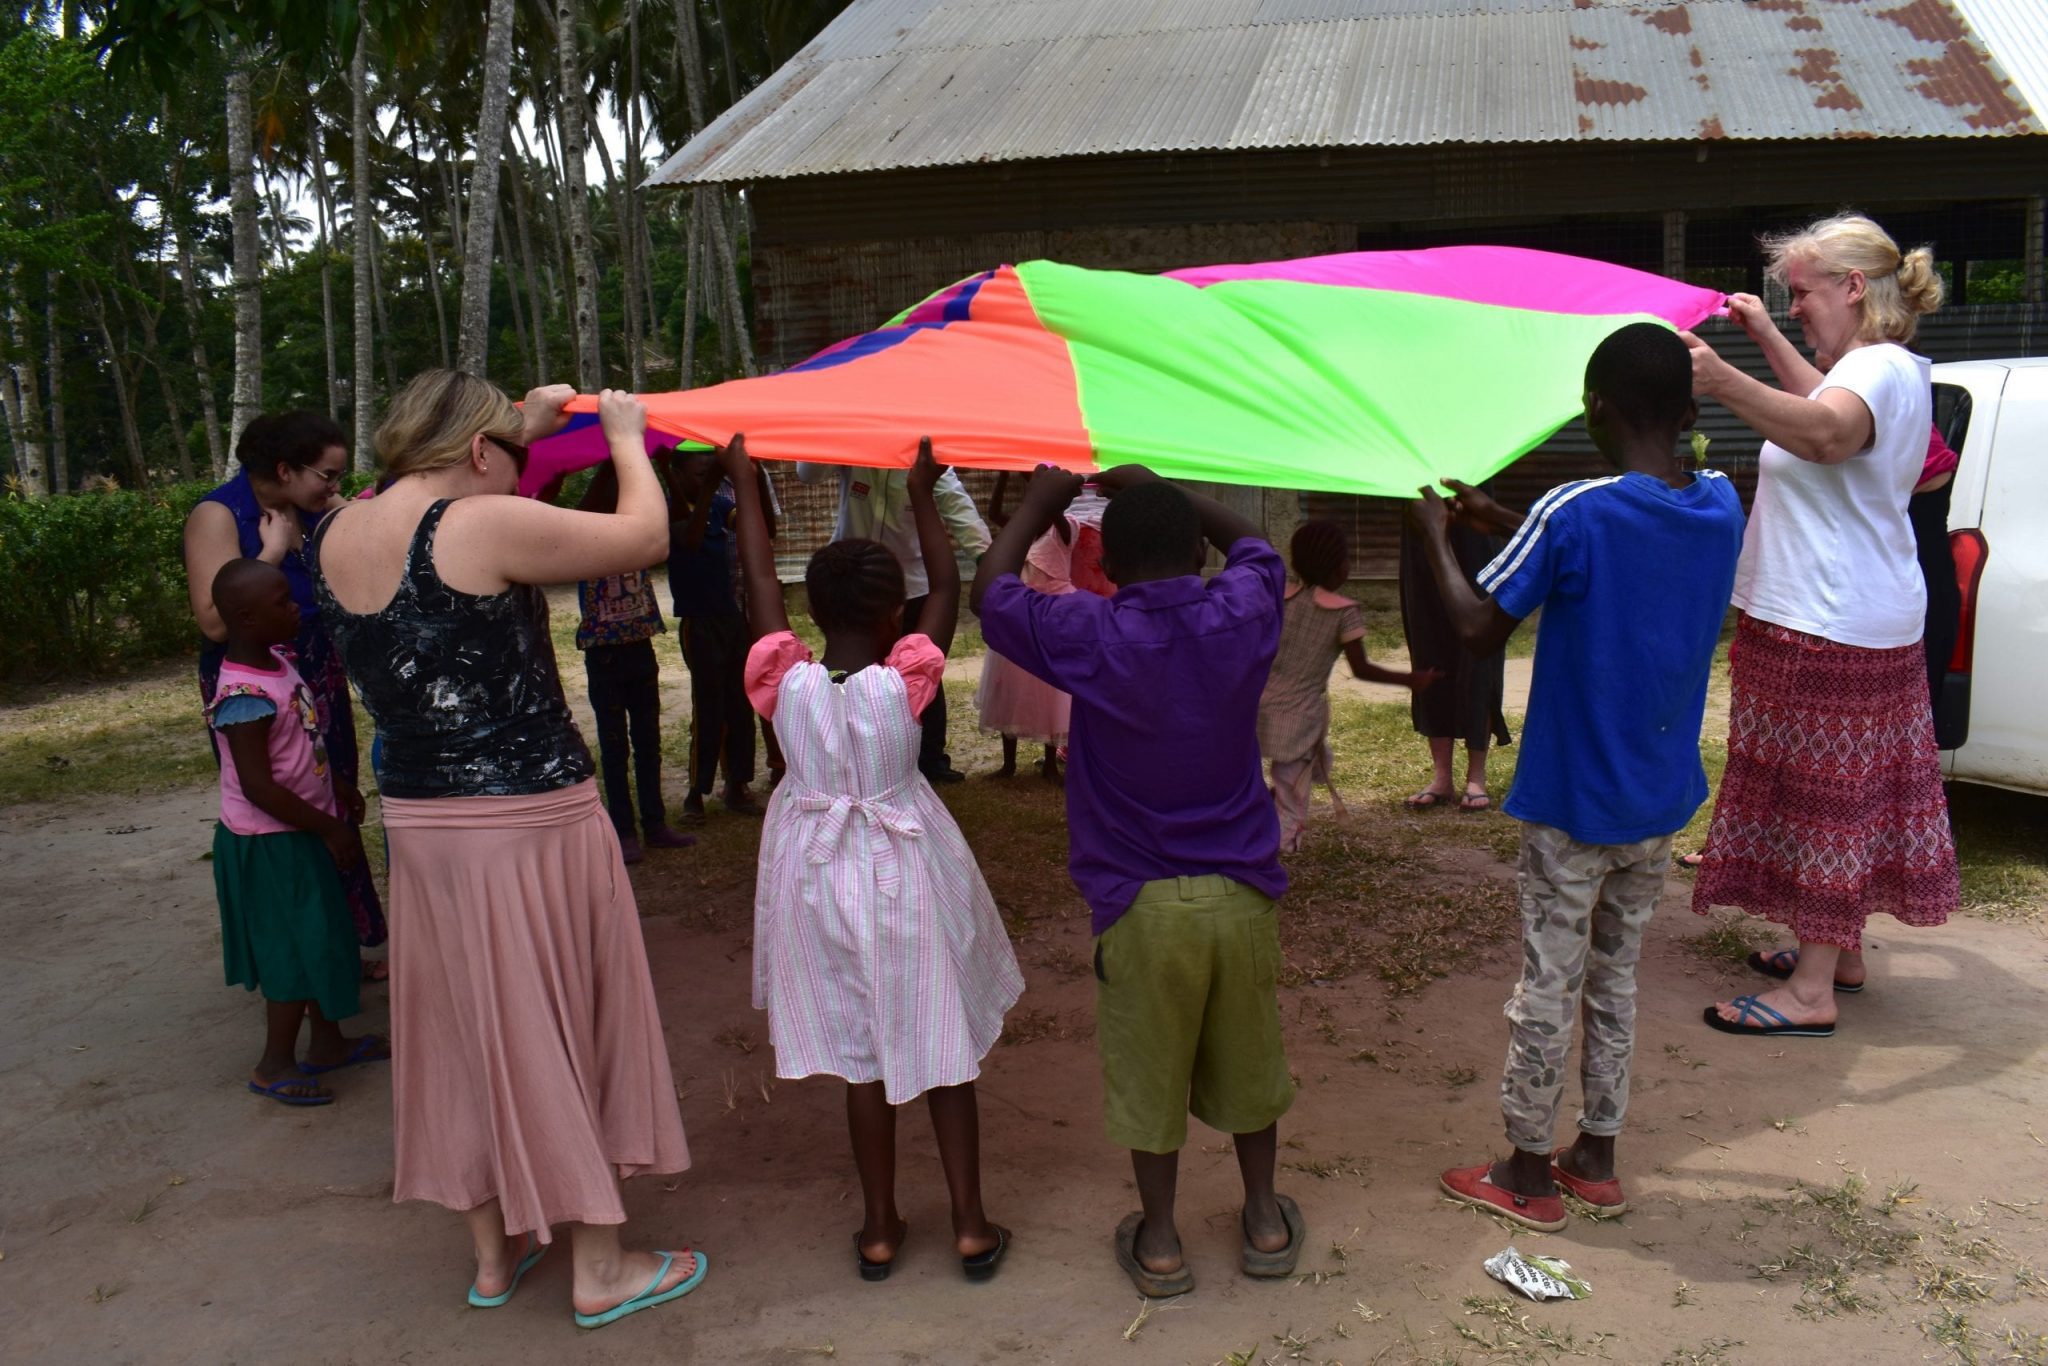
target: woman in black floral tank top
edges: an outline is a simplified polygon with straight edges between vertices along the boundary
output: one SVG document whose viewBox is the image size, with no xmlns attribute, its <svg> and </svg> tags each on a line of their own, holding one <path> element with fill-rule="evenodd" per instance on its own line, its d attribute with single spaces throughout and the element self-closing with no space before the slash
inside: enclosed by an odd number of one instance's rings
<svg viewBox="0 0 2048 1366">
<path fill-rule="evenodd" d="M 667 553 L 666 504 L 644 448 L 645 411 L 633 397 L 606 390 L 599 406 L 620 489 L 614 514 L 565 510 L 516 495 L 527 443 L 561 428 L 567 385 L 533 391 L 522 413 L 486 381 L 445 369 L 421 375 L 395 399 L 376 438 L 384 492 L 328 517 L 312 550 L 321 609 L 348 672 L 385 738 L 382 811 L 390 848 L 395 1199 L 427 1199 L 464 1212 L 477 1249 L 470 1305 L 502 1305 L 565 1223 L 572 1228 L 572 1303 L 578 1323 L 591 1327 L 686 1294 L 709 1270 L 702 1254 L 624 1251 L 619 1176 L 683 1171 L 689 1162 L 630 883 L 557 674 L 542 586 L 643 568 Z"/>
</svg>

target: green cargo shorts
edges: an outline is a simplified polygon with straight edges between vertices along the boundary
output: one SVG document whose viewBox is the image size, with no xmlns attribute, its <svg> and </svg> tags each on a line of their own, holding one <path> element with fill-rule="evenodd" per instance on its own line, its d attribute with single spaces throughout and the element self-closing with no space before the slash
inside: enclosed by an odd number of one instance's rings
<svg viewBox="0 0 2048 1366">
<path fill-rule="evenodd" d="M 1175 1152 L 1186 1143 L 1188 1113 L 1222 1133 L 1257 1133 L 1275 1122 L 1290 1106 L 1295 1090 L 1284 1055 L 1275 980 L 1280 959 L 1273 900 L 1222 875 L 1162 879 L 1143 885 L 1129 910 L 1096 941 L 1098 1044 L 1104 1079 L 1106 1128 L 1110 1139 L 1120 1146 L 1153 1153 Z"/>
</svg>

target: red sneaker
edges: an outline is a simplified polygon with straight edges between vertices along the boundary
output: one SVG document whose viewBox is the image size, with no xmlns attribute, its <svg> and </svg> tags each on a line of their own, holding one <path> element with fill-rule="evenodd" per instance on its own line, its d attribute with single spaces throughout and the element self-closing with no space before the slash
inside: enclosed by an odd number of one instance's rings
<svg viewBox="0 0 2048 1366">
<path fill-rule="evenodd" d="M 1554 1180 L 1561 1188 L 1588 1207 L 1588 1211 L 1594 1218 L 1611 1218 L 1623 1214 L 1628 1206 L 1619 1180 L 1591 1181 L 1570 1173 L 1558 1161 L 1569 1148 L 1553 1153 L 1551 1173 Z"/>
<path fill-rule="evenodd" d="M 1490 1179 L 1490 1163 L 1446 1171 L 1440 1177 L 1440 1188 L 1450 1199 L 1473 1206 L 1522 1226 L 1541 1232 L 1557 1232 L 1567 1227 L 1567 1217 L 1562 1198 L 1555 1194 L 1543 1197 L 1524 1196 L 1495 1185 Z"/>
</svg>

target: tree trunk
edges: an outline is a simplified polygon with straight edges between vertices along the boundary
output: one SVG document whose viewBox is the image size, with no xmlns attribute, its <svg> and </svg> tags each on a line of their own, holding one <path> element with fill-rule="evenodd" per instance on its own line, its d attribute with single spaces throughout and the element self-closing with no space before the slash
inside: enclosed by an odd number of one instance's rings
<svg viewBox="0 0 2048 1366">
<path fill-rule="evenodd" d="M 574 281 L 573 317 L 575 321 L 578 387 L 587 393 L 601 387 L 604 378 L 601 360 L 595 253 L 591 233 L 585 161 L 586 133 L 584 115 L 587 92 L 582 74 L 578 41 L 577 0 L 555 0 L 558 68 L 557 116 L 559 121 L 566 219 Z"/>
<path fill-rule="evenodd" d="M 57 300 L 58 272 L 48 271 L 46 275 L 45 323 L 47 353 L 46 376 L 50 425 L 50 443 L 47 454 L 47 490 L 53 494 L 67 493 L 70 486 L 64 395 L 64 361 Z"/>
<path fill-rule="evenodd" d="M 385 340 L 381 351 L 388 390 L 395 394 L 400 386 L 397 367 L 395 337 L 390 320 L 387 291 L 381 261 L 386 252 L 386 241 L 379 227 L 374 222 L 369 226 L 372 244 L 371 267 L 372 286 L 377 333 Z"/>
<path fill-rule="evenodd" d="M 104 300 L 96 284 L 87 283 L 84 292 L 105 346 L 129 465 L 132 487 L 147 488 L 150 482 L 136 415 L 128 369 L 110 328 Z"/>
<path fill-rule="evenodd" d="M 323 130 L 318 110 L 309 103 L 308 110 L 311 129 L 311 150 L 316 194 L 315 201 L 320 273 L 327 404 L 327 416 L 337 420 L 340 410 L 338 361 L 332 278 L 333 215 L 326 168 Z"/>
<path fill-rule="evenodd" d="M 633 237 L 629 229 L 630 214 L 617 166 L 612 157 L 600 123 L 591 116 L 586 125 L 604 171 L 607 192 L 612 204 L 614 226 L 617 232 L 622 275 L 621 302 L 631 388 L 634 393 L 644 392 L 644 368 L 639 311 L 639 297 Z"/>
<path fill-rule="evenodd" d="M 354 438 L 353 465 L 358 472 L 368 472 L 374 465 L 375 384 L 372 321 L 373 295 L 373 209 L 370 185 L 370 118 L 367 79 L 369 36 L 366 0 L 358 0 L 356 43 L 350 65 L 352 166 L 351 170 L 353 262 L 352 269 L 353 339 L 351 405 Z"/>
<path fill-rule="evenodd" d="M 723 190 L 711 188 L 695 192 L 703 212 L 703 227 L 709 238 L 710 254 L 716 264 L 713 274 L 719 275 L 721 312 L 726 320 L 720 326 L 722 348 L 727 345 L 728 334 L 737 350 L 742 372 L 750 377 L 756 371 L 738 288 L 736 263 L 723 212 Z M 707 120 L 707 82 L 692 0 L 675 0 L 678 35 L 678 53 L 693 132 L 701 130 Z M 721 5 L 721 34 L 724 29 Z M 707 199 L 715 194 L 716 203 Z M 730 63 L 729 37 L 727 55 Z"/>
<path fill-rule="evenodd" d="M 548 174 L 546 192 L 539 206 L 547 209 L 543 215 L 537 206 L 536 214 L 545 220 L 543 225 L 552 229 L 548 243 L 553 247 L 552 261 L 543 260 L 543 267 L 548 271 L 550 298 L 565 303 L 571 274 L 568 262 L 567 234 L 564 228 L 562 213 L 562 181 L 559 156 L 556 151 L 552 117 L 538 123 L 543 158 L 529 163 L 543 166 Z M 571 323 L 573 337 L 573 316 Z"/>
<path fill-rule="evenodd" d="M 501 212 L 496 217 L 497 240 L 494 245 L 495 254 L 502 256 L 508 264 L 504 272 L 510 304 L 516 344 L 519 355 L 519 374 L 530 383 L 534 372 L 527 332 L 526 317 L 519 290 L 517 272 L 509 265 L 515 258 L 511 246 L 510 235 Z M 472 206 L 472 223 L 476 209 Z"/>
<path fill-rule="evenodd" d="M 164 304 L 160 298 L 154 310 L 147 301 L 134 270 L 133 258 L 124 253 L 122 263 L 131 292 L 137 301 L 136 308 L 143 330 L 145 360 L 157 374 L 162 398 L 175 440 L 180 481 L 190 481 L 195 477 L 188 434 L 173 378 L 163 360 L 156 323 Z M 125 314 L 118 293 L 115 297 L 116 308 L 123 313 L 126 335 Z"/>
<path fill-rule="evenodd" d="M 434 230 L 426 182 L 425 165 L 421 158 L 417 122 L 407 119 L 412 157 L 416 168 L 414 182 L 419 205 L 421 232 L 425 255 L 426 285 L 434 306 L 441 366 L 446 369 L 454 365 L 444 299 L 440 288 L 437 261 L 433 244 Z M 452 205 L 454 201 L 452 173 L 445 173 L 444 188 Z"/>
<path fill-rule="evenodd" d="M 226 478 L 228 450 L 222 436 L 213 377 L 202 334 L 202 311 L 197 288 L 196 269 L 188 235 L 182 220 L 174 220 L 174 230 L 179 259 L 179 273 L 192 349 L 195 374 L 199 390 L 213 476 L 217 481 Z"/>
<path fill-rule="evenodd" d="M 7 384 L 11 397 L 8 427 L 13 438 L 17 476 L 30 496 L 42 496 L 46 491 L 42 417 L 35 365 L 24 320 L 25 302 L 20 290 L 20 271 L 18 265 L 9 271 L 7 309 L 12 360 L 7 368 Z"/>
<path fill-rule="evenodd" d="M 229 440 L 232 445 L 262 407 L 261 245 L 258 219 L 259 205 L 255 181 L 249 53 L 237 47 L 227 82 L 226 112 L 233 250 L 233 288 L 235 327 L 234 384 Z"/>
<path fill-rule="evenodd" d="M 532 322 L 532 340 L 535 360 L 532 375 L 537 387 L 550 383 L 550 348 L 546 319 L 552 311 L 551 306 L 545 312 L 526 211 L 526 160 L 519 156 L 513 162 L 513 178 L 510 190 L 522 266 L 526 281 L 528 305 Z"/>
<path fill-rule="evenodd" d="M 514 12 L 514 0 L 489 0 L 482 86 L 483 96 L 469 196 L 469 215 L 462 259 L 463 290 L 459 310 L 458 368 L 480 376 L 487 373 L 494 237 L 498 226 L 499 184 L 508 119 Z"/>
<path fill-rule="evenodd" d="M 638 290 L 635 311 L 638 315 L 634 343 L 633 392 L 645 392 L 647 340 L 654 327 L 654 311 L 652 303 L 650 254 L 643 252 L 640 146 L 642 140 L 639 0 L 628 0 L 627 20 L 628 42 L 628 80 L 624 154 L 626 216 L 621 231 L 628 260 L 634 264 L 626 285 L 631 292 L 637 276 Z"/>
<path fill-rule="evenodd" d="M 697 190 L 686 190 L 685 272 L 683 328 L 679 366 L 679 389 L 689 389 L 695 386 L 695 352 L 702 250 Z"/>
</svg>

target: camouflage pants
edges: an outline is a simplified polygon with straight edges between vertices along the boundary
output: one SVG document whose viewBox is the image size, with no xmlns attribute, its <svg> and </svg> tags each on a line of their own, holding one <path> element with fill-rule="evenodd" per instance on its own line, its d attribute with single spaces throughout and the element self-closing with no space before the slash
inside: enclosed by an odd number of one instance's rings
<svg viewBox="0 0 2048 1366">
<path fill-rule="evenodd" d="M 1655 908 L 1669 865 L 1673 838 L 1665 836 L 1623 846 L 1579 843 L 1561 829 L 1525 822 L 1518 871 L 1518 894 L 1523 923 L 1524 975 L 1505 1009 L 1512 1031 L 1501 1091 L 1508 1139 L 1521 1151 L 1550 1151 L 1576 1016 L 1583 1012 L 1585 1036 L 1581 1064 L 1583 1106 L 1578 1125 L 1585 1133 L 1607 1137 L 1620 1132 L 1627 1105 L 1634 1038 L 1636 971 L 1645 928 Z"/>
</svg>

